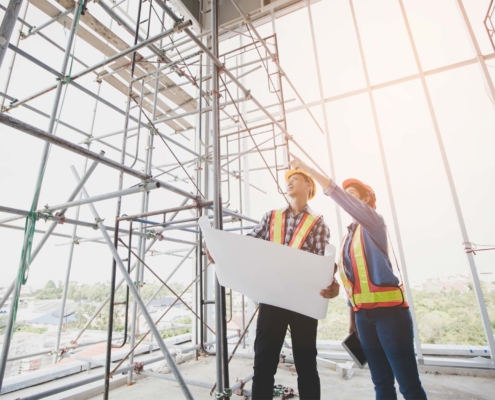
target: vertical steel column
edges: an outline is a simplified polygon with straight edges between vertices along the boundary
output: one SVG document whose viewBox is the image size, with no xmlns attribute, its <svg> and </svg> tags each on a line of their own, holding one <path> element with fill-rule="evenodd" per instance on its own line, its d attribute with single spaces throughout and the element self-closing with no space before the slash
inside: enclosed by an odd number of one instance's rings
<svg viewBox="0 0 495 400">
<path fill-rule="evenodd" d="M 0 26 L 0 68 L 1 68 L 11 37 L 15 25 L 22 5 L 22 0 L 10 0 L 6 11 L 4 17 Z"/>
<path fill-rule="evenodd" d="M 204 273 L 204 299 L 212 299 L 214 294 L 215 280 L 214 268 L 207 268 Z M 210 112 L 207 112 L 204 117 L 205 121 L 204 138 L 205 143 L 204 152 L 205 160 L 208 160 L 209 150 L 211 147 L 211 136 L 212 116 Z M 204 177 L 205 195 L 208 199 L 212 198 L 212 177 L 213 175 L 209 163 L 205 161 Z M 209 325 L 213 325 L 213 309 L 214 307 L 206 305 L 205 310 L 205 322 Z M 213 334 L 208 329 L 206 332 L 206 342 L 213 342 L 214 340 Z M 210 58 L 206 56 L 206 71 L 211 71 L 212 63 Z M 211 79 L 206 82 L 206 92 L 210 94 L 211 88 Z M 208 36 L 206 40 L 208 48 L 211 46 L 211 37 Z M 206 256 L 203 256 L 203 265 L 208 265 L 208 260 Z M 207 208 L 205 211 L 207 215 L 210 211 Z"/>
<path fill-rule="evenodd" d="M 21 289 L 21 281 L 22 277 L 18 276 L 14 287 L 8 321 L 5 330 L 4 340 L 0 357 L 0 389 L 2 385 L 5 372 L 8 353 L 15 323 L 14 318 L 18 299 Z M 37 209 L 44 172 L 48 161 L 50 147 L 50 143 L 46 142 L 42 154 L 37 180 L 37 188 L 33 197 L 32 207 L 32 211 Z M 76 3 L 77 7 L 77 11 L 73 19 L 61 68 L 61 74 L 65 76 L 67 69 L 71 50 L 75 35 L 75 30 L 78 24 L 80 10 L 79 3 Z M 49 122 L 48 133 L 52 135 L 54 131 L 62 90 L 64 83 L 61 79 L 57 84 L 57 88 Z M 28 244 L 31 239 L 30 234 L 31 227 L 35 222 L 28 216 L 23 243 L 23 249 L 27 250 Z M 24 250 L 20 265 L 24 265 L 27 261 L 28 252 Z M 19 11 L 17 7 L 17 13 L 13 19 L 13 24 L 15 24 Z M 13 25 L 8 36 L 9 41 Z M 5 54 L 0 54 L 2 59 Z M 11 4 L 15 3 L 11 0 Z"/>
<path fill-rule="evenodd" d="M 154 137 L 155 133 L 150 126 L 148 136 L 145 159 L 145 173 L 151 177 L 151 163 Z M 139 322 L 140 316 L 137 312 L 137 304 L 134 300 L 132 310 L 130 348 L 134 348 L 136 335 L 139 335 Z M 145 261 L 145 238 L 141 235 L 138 240 L 138 255 L 141 260 Z M 141 262 L 137 259 L 136 282 L 140 283 L 144 282 L 144 267 Z M 141 204 L 141 213 L 145 213 L 148 211 L 149 201 L 149 191 L 144 191 L 142 195 Z M 155 81 L 155 85 L 154 100 L 152 112 L 152 120 L 155 120 L 156 110 L 156 106 L 158 91 L 158 87 L 159 81 L 157 72 L 157 78 Z M 127 384 L 132 385 L 132 375 L 133 371 L 128 371 Z M 139 231 L 141 232 L 143 228 L 143 222 L 139 222 Z M 132 352 L 129 359 L 132 364 L 134 357 L 134 352 Z M 142 113 L 142 103 L 139 109 Z M 143 90 L 141 90 L 141 96 L 143 96 Z"/>
<path fill-rule="evenodd" d="M 212 111 L 211 115 L 212 121 L 212 142 L 213 164 L 213 193 L 214 227 L 217 229 L 223 229 L 221 181 L 221 156 L 219 116 L 219 67 L 213 62 L 212 69 Z M 228 350 L 225 346 L 224 340 L 225 326 L 225 289 L 219 284 L 218 279 L 215 279 L 215 304 L 216 334 L 216 378 L 218 398 L 224 399 L 224 389 L 229 387 L 228 376 L 228 363 L 226 370 L 224 363 L 225 355 L 228 359 Z M 218 58 L 219 51 L 218 36 L 218 0 L 212 0 L 211 5 L 211 22 L 212 52 L 214 56 Z"/>
<path fill-rule="evenodd" d="M 250 171 L 249 173 L 250 165 L 249 155 L 247 152 L 249 149 L 249 140 L 247 135 L 242 140 L 242 150 L 245 154 L 240 159 L 242 158 L 243 174 L 244 210 L 242 211 L 246 216 L 251 216 L 250 199 L 251 199 L 250 190 Z M 250 346 L 249 351 L 254 351 L 254 343 L 256 335 L 256 329 L 250 329 L 248 333 L 248 343 Z M 254 300 L 248 299 L 247 304 L 248 320 L 254 314 L 255 310 Z M 247 120 L 247 102 L 241 102 L 241 109 L 242 117 Z M 244 86 L 246 82 L 244 75 L 245 69 L 243 66 L 240 71 L 241 76 L 240 81 Z M 242 66 L 245 62 L 245 58 L 244 53 L 241 53 L 240 60 Z M 240 35 L 240 46 L 243 47 L 243 35 Z"/>
<path fill-rule="evenodd" d="M 62 300 L 60 311 L 60 316 L 57 328 L 57 332 L 55 349 L 55 353 L 53 356 L 53 363 L 56 363 L 58 358 L 60 346 L 62 329 L 67 297 L 73 256 L 76 237 L 78 225 L 74 225 L 73 228 L 70 246 L 63 289 Z M 80 210 L 81 206 L 79 205 L 76 209 L 75 220 L 77 221 L 79 218 Z M 86 157 L 84 165 L 84 172 L 87 168 L 88 160 Z M 79 196 L 82 197 L 82 194 Z"/>
<path fill-rule="evenodd" d="M 12 61 L 8 69 L 9 69 L 8 75 L 3 89 L 2 92 L 7 93 L 9 88 L 11 78 L 17 54 L 15 51 L 12 58 Z M 24 23 L 21 23 L 21 30 L 20 29 L 19 34 L 17 37 L 15 46 L 18 47 L 21 39 L 21 31 L 23 27 L 24 27 Z M 22 21 L 25 21 L 27 13 L 29 7 L 29 3 L 25 3 L 26 5 L 25 9 L 23 14 Z M 0 110 L 2 110 L 4 106 L 6 98 L 7 97 L 2 97 L 0 108 Z M 0 69 L 1 67 L 1 62 L 0 64 Z M 20 17 L 19 20 L 21 20 Z"/>
<path fill-rule="evenodd" d="M 399 3 L 411 46 L 419 73 L 422 85 L 430 113 L 446 174 L 455 208 L 463 242 L 470 242 L 460 203 L 454 181 L 446 151 L 444 145 L 438 122 L 429 90 L 412 33 L 404 6 L 403 1 L 399 0 Z M 474 289 L 484 326 L 484 330 L 491 355 L 492 361 L 495 365 L 495 340 L 484 298 L 474 258 L 472 253 L 467 253 L 467 258 L 473 282 Z"/>
<path fill-rule="evenodd" d="M 243 193 L 243 184 L 245 184 L 245 179 L 238 179 L 239 199 L 239 211 L 242 215 L 246 212 L 244 210 Z M 242 330 L 245 331 L 245 315 L 246 309 L 245 304 L 247 298 L 248 303 L 251 300 L 242 295 Z M 237 152 L 241 155 L 241 142 L 244 149 L 247 144 L 246 139 L 241 139 L 241 134 L 238 133 L 237 142 Z M 242 51 L 236 58 L 236 67 L 244 64 L 244 55 Z M 239 178 L 242 176 L 243 166 L 243 162 L 242 157 L 238 157 Z M 243 114 L 243 118 L 246 119 L 246 102 L 241 102 L 241 113 Z M 237 73 L 236 77 L 239 79 L 245 74 L 242 67 Z M 243 48 L 243 35 L 239 35 L 239 47 Z M 244 335 L 242 342 L 243 349 L 246 349 L 246 335 Z M 236 98 L 240 98 L 240 90 L 238 86 L 236 86 Z M 241 218 L 240 224 L 242 228 L 244 226 L 244 222 Z M 246 176 L 249 178 L 249 171 L 244 171 Z M 241 130 L 238 126 L 238 132 Z M 241 80 L 242 84 L 246 83 Z"/>
<path fill-rule="evenodd" d="M 202 123 L 203 116 L 201 112 L 202 108 L 203 94 L 202 86 L 203 74 L 203 57 L 200 53 L 198 71 L 199 79 L 195 82 L 199 82 L 196 86 L 196 92 L 198 100 L 197 106 L 198 113 L 195 119 L 195 135 L 194 148 L 197 154 L 201 155 L 203 150 L 201 141 L 203 124 Z M 203 335 L 203 314 L 202 294 L 200 291 L 199 279 L 196 279 L 193 288 L 193 296 L 192 301 L 195 313 L 201 317 L 201 323 L 197 317 L 192 322 L 192 339 L 193 345 L 197 345 L 202 341 Z M 202 238 L 199 232 L 195 234 L 195 242 L 199 243 L 194 254 L 194 259 L 192 271 L 193 279 L 201 274 L 201 281 L 203 274 L 201 264 L 201 258 L 203 257 Z M 201 157 L 195 162 L 196 170 L 196 178 L 197 186 L 205 193 L 203 185 L 202 172 L 203 171 Z M 199 218 L 201 215 L 201 210 L 199 207 L 194 214 Z M 197 360 L 198 354 L 198 349 L 195 352 Z M 206 163 L 204 168 L 207 168 Z"/>
<path fill-rule="evenodd" d="M 62 299 L 61 312 L 57 332 L 57 337 L 54 358 L 54 363 L 57 361 L 59 349 L 60 349 L 61 336 L 63 319 L 65 311 L 66 301 L 70 279 L 70 275 L 75 243 L 77 231 L 77 225 L 74 225 L 72 234 L 67 267 Z M 93 135 L 96 117 L 96 114 L 99 100 L 96 98 L 93 111 L 91 126 L 89 134 Z M 86 182 L 84 178 L 87 174 L 88 159 L 85 159 L 83 181 Z M 80 210 L 80 206 L 77 206 L 75 218 L 76 222 L 79 218 Z M 98 97 L 101 89 L 101 83 L 98 88 Z M 87 147 L 89 151 L 91 142 L 88 142 Z M 102 150 L 100 154 L 105 154 Z M 94 166 L 90 165 L 90 170 Z M 84 185 L 81 180 L 80 185 Z M 79 197 L 82 198 L 82 192 Z M 96 166 L 96 162 L 92 163 Z"/>
<path fill-rule="evenodd" d="M 330 167 L 330 174 L 332 179 L 336 180 L 334 161 L 329 128 L 327 111 L 324 99 L 325 99 L 323 88 L 319 59 L 314 29 L 311 7 L 311 1 L 307 0 L 308 15 L 310 24 L 311 36 L 315 61 L 315 65 L 317 73 L 321 106 L 324 122 L 324 128 L 328 155 Z M 340 241 L 343 239 L 342 224 L 340 208 L 335 202 L 335 209 L 336 213 L 339 237 Z"/>
<path fill-rule="evenodd" d="M 132 54 L 132 58 L 125 119 L 124 124 L 124 129 L 122 143 L 121 163 L 125 165 L 125 155 L 126 151 L 129 120 L 131 109 L 131 104 L 133 97 L 133 82 L 137 52 L 135 50 Z M 111 355 L 114 302 L 114 289 L 116 273 L 116 261 L 114 258 L 112 266 L 111 287 L 110 286 L 111 294 L 109 304 L 109 311 L 108 338 L 106 354 L 106 359 L 110 360 Z M 133 297 L 131 324 L 130 345 L 132 349 L 134 346 L 136 332 L 137 300 Z M 134 45 L 137 44 L 139 36 L 139 24 L 142 6 L 141 0 L 138 4 L 138 11 L 136 29 L 134 33 Z M 141 263 L 137 261 L 135 272 L 135 288 L 139 293 L 139 287 L 140 271 L 142 267 Z M 105 386 L 104 399 L 107 400 L 110 387 L 109 379 L 108 375 L 109 371 L 109 362 L 107 361 L 106 369 L 108 370 L 105 380 Z M 120 217 L 122 198 L 118 197 L 116 212 L 116 218 Z M 119 222 L 116 220 L 116 227 L 114 239 L 115 246 L 118 246 L 118 228 Z M 119 178 L 119 191 L 123 186 L 124 174 L 121 172 Z M 127 381 L 128 386 L 132 383 L 132 370 L 128 372 Z M 132 351 L 128 360 L 132 365 L 134 358 L 134 351 Z M 140 252 L 142 242 L 140 240 L 138 249 Z M 141 96 L 144 94 L 141 91 Z M 145 205 L 142 202 L 142 207 Z"/>
<path fill-rule="evenodd" d="M 401 233 L 393 192 L 386 156 L 384 148 L 380 125 L 370 81 L 369 74 L 366 61 L 358 24 L 352 0 L 349 0 L 350 9 L 352 14 L 353 22 L 359 49 L 362 66 L 365 77 L 368 94 L 374 122 L 375 130 L 380 151 L 380 155 L 385 178 L 396 236 L 401 264 L 406 294 L 413 322 L 414 339 L 417 357 L 420 364 L 424 363 L 423 355 L 419 335 L 418 325 L 413 302 L 412 293 L 410 287 L 408 276 L 406 260 L 402 242 Z"/>
<path fill-rule="evenodd" d="M 457 0 L 458 7 L 460 12 L 472 45 L 477 60 L 481 70 L 484 80 L 489 90 L 491 97 L 490 99 L 493 104 L 495 101 L 495 88 L 491 76 L 489 72 L 484 58 L 475 35 L 463 4 L 463 0 Z"/>
</svg>

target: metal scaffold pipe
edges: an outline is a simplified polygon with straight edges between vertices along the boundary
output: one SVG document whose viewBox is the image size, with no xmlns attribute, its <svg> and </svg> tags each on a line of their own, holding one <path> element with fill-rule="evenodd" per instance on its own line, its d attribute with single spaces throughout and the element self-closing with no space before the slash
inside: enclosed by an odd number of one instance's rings
<svg viewBox="0 0 495 400">
<path fill-rule="evenodd" d="M 38 26 L 29 29 L 28 33 L 22 36 L 22 39 L 25 39 L 33 35 L 34 35 L 40 31 L 53 23 L 66 16 L 74 11 L 75 7 L 72 7 L 62 12 L 46 22 Z"/>
<path fill-rule="evenodd" d="M 15 25 L 22 5 L 22 0 L 10 0 L 6 11 L 4 17 L 0 26 L 0 70 L 2 65 L 10 40 Z"/>
<path fill-rule="evenodd" d="M 81 199 L 60 204 L 52 206 L 46 206 L 43 211 L 47 212 L 48 211 L 52 212 L 63 208 L 67 209 L 73 207 L 89 203 L 93 203 L 110 199 L 142 192 L 148 192 L 160 188 L 161 184 L 158 182 L 150 182 L 152 183 L 143 184 L 133 187 L 100 195 L 94 196 L 88 199 Z"/>
<path fill-rule="evenodd" d="M 221 154 L 220 137 L 219 72 L 220 66 L 213 62 L 212 69 L 212 86 L 211 91 L 212 103 L 212 149 L 213 157 L 212 161 L 213 171 L 213 199 L 214 227 L 219 230 L 223 230 L 222 207 Z M 216 398 L 225 399 L 229 386 L 228 362 L 226 363 L 228 349 L 225 335 L 226 331 L 225 306 L 225 288 L 221 286 L 217 278 L 215 278 L 215 308 L 216 330 L 216 385 L 217 389 Z M 212 54 L 217 58 L 219 53 L 218 32 L 218 0 L 212 0 L 211 5 L 211 40 Z"/>
</svg>

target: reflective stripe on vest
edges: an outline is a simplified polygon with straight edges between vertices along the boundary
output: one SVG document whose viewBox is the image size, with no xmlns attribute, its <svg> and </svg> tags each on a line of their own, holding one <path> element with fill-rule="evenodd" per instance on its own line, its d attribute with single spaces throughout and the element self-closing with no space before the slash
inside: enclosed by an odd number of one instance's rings
<svg viewBox="0 0 495 400">
<path fill-rule="evenodd" d="M 316 215 L 312 215 L 306 212 L 295 230 L 288 246 L 294 248 L 301 249 L 307 237 L 318 220 L 322 216 Z M 284 209 L 272 211 L 270 226 L 270 241 L 279 244 L 285 244 L 285 236 L 286 214 Z"/>
<path fill-rule="evenodd" d="M 349 280 L 345 274 L 345 269 L 343 263 L 344 252 L 344 248 L 348 235 L 346 235 L 343 240 L 342 243 L 341 250 L 340 254 L 341 254 L 338 264 L 339 275 L 344 286 L 345 291 L 346 291 L 350 302 L 353 308 L 355 308 L 355 307 L 352 282 Z"/>
<path fill-rule="evenodd" d="M 408 307 L 405 297 L 403 287 L 387 287 L 375 286 L 369 278 L 368 268 L 364 252 L 364 248 L 361 225 L 358 225 L 354 234 L 350 248 L 352 265 L 355 280 L 354 284 L 348 279 L 345 273 L 343 262 L 345 239 L 341 252 L 341 259 L 339 263 L 340 274 L 351 303 L 356 311 L 362 308 L 393 307 L 401 306 Z"/>
<path fill-rule="evenodd" d="M 285 244 L 285 213 L 281 210 L 274 210 L 272 212 L 270 224 L 270 241 L 279 244 Z"/>
</svg>

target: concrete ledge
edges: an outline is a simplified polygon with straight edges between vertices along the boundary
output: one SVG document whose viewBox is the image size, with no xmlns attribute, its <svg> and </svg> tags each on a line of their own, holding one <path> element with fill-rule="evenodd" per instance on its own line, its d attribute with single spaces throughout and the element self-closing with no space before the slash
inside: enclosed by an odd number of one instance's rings
<svg viewBox="0 0 495 400">
<path fill-rule="evenodd" d="M 464 368 L 460 367 L 445 367 L 439 366 L 419 365 L 419 373 L 438 375 L 466 376 L 470 377 L 491 378 L 495 378 L 495 369 Z"/>
<path fill-rule="evenodd" d="M 45 398 L 48 400 L 86 400 L 86 399 L 102 395 L 104 391 L 104 384 L 101 380 L 88 385 L 83 386 Z M 121 375 L 111 380 L 110 385 L 110 390 L 113 390 L 127 384 L 127 375 Z M 140 375 L 133 374 L 133 384 L 138 380 L 144 377 Z"/>
</svg>

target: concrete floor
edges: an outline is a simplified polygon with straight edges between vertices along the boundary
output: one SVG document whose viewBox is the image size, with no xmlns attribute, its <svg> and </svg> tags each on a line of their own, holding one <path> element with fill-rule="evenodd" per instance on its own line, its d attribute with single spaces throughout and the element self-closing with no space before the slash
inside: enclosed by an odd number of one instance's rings
<svg viewBox="0 0 495 400">
<path fill-rule="evenodd" d="M 449 375 L 442 373 L 440 368 L 422 368 L 421 375 L 421 380 L 430 400 L 459 400 L 463 399 L 476 400 L 495 400 L 495 378 L 493 374 L 481 374 L 485 377 L 479 377 L 456 375 Z M 374 392 L 368 369 L 357 370 L 351 380 L 343 379 L 337 372 L 326 369 L 319 368 L 322 390 L 322 399 L 354 400 L 359 399 L 374 399 Z M 182 392 L 176 383 L 155 378 L 141 377 L 133 386 L 122 386 L 110 391 L 110 398 L 122 400 L 149 399 L 183 399 Z M 180 369 L 185 379 L 192 379 L 215 383 L 215 358 L 202 358 L 198 361 L 190 361 L 180 365 Z M 230 378 L 231 384 L 237 380 L 245 377 L 252 373 L 252 359 L 234 358 L 230 365 Z M 297 390 L 297 377 L 295 373 L 279 368 L 276 377 L 276 383 L 291 387 Z M 210 390 L 198 387 L 190 386 L 190 390 L 196 399 L 215 399 L 209 395 Z M 245 389 L 251 390 L 251 383 L 247 383 Z M 234 394 L 232 398 L 242 398 Z M 102 396 L 91 398 L 100 400 Z M 402 399 L 400 393 L 398 399 Z"/>
</svg>

